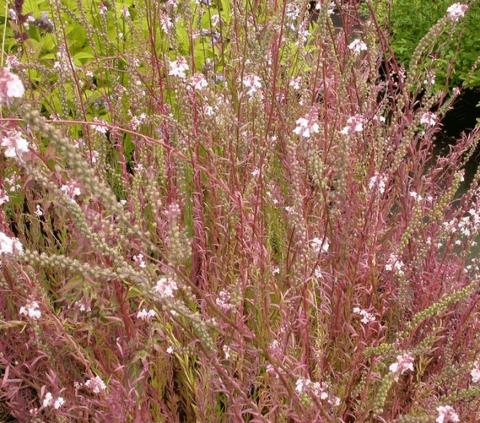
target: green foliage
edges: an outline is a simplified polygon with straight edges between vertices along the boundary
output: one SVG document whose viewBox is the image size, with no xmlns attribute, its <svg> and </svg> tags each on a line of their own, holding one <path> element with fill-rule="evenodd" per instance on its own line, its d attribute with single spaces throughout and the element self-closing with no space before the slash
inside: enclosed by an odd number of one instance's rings
<svg viewBox="0 0 480 423">
<path fill-rule="evenodd" d="M 463 83 L 470 87 L 480 87 L 480 68 L 472 71 L 472 67 L 479 58 L 478 37 L 480 30 L 480 3 L 476 0 L 470 2 L 468 14 L 456 24 L 455 30 L 459 36 L 450 38 L 451 34 L 443 34 L 436 42 L 437 48 L 431 58 L 435 67 L 438 83 L 453 86 Z M 392 35 L 392 47 L 399 61 L 407 66 L 418 43 L 434 24 L 445 15 L 447 8 L 456 0 L 394 0 L 392 6 L 388 12 L 385 11 L 385 5 L 380 9 L 382 21 L 386 22 Z M 449 63 L 453 63 L 450 77 Z"/>
</svg>

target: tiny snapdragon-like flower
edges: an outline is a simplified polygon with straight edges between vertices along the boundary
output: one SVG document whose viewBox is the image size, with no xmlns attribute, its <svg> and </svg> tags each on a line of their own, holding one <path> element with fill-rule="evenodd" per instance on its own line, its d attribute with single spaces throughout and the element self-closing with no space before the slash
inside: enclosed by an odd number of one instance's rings
<svg viewBox="0 0 480 423">
<path fill-rule="evenodd" d="M 146 120 L 147 119 L 147 115 L 145 113 L 141 113 L 140 115 L 132 117 L 131 124 L 134 129 L 137 130 L 139 126 L 143 124 Z"/>
<path fill-rule="evenodd" d="M 134 262 L 141 268 L 146 268 L 146 263 L 145 263 L 143 254 L 139 253 L 138 255 L 135 255 L 132 257 Z"/>
<path fill-rule="evenodd" d="M 81 195 L 81 191 L 79 187 L 74 183 L 72 182 L 67 183 L 69 184 L 65 184 L 60 187 L 60 189 L 66 196 L 71 198 L 73 200 L 77 197 Z"/>
<path fill-rule="evenodd" d="M 289 85 L 292 89 L 296 90 L 299 90 L 301 87 L 301 77 L 295 77 L 297 78 L 293 78 L 289 83 Z"/>
<path fill-rule="evenodd" d="M 423 82 L 426 85 L 434 86 L 436 79 L 435 73 L 434 75 L 433 71 L 428 71 L 430 72 L 427 72 L 426 76 Z"/>
<path fill-rule="evenodd" d="M 392 253 L 389 258 L 385 266 L 385 270 L 390 272 L 393 271 L 399 275 L 403 275 L 404 271 L 403 272 L 404 264 L 401 260 L 400 260 L 398 256 Z"/>
<path fill-rule="evenodd" d="M 243 81 L 243 85 L 247 90 L 247 92 L 246 92 L 249 97 L 253 97 L 257 92 L 259 90 L 262 88 L 261 80 L 258 76 L 253 74 L 249 74 L 244 77 Z"/>
<path fill-rule="evenodd" d="M 233 351 L 231 347 L 227 345 L 224 345 L 222 349 L 223 349 L 224 355 L 227 360 L 231 358 L 232 354 Z"/>
<path fill-rule="evenodd" d="M 357 132 L 362 132 L 364 129 L 365 118 L 361 115 L 356 115 L 352 116 L 347 119 L 347 124 L 341 131 L 342 134 L 346 135 Z"/>
<path fill-rule="evenodd" d="M 13 54 L 9 54 L 8 56 L 7 54 L 7 60 L 6 58 L 5 64 L 7 65 L 7 69 L 16 68 L 19 64 L 20 66 L 20 60 L 19 62 L 18 57 Z M 23 84 L 22 85 L 23 87 Z"/>
<path fill-rule="evenodd" d="M 213 27 L 217 26 L 220 22 L 220 16 L 218 14 L 215 14 L 211 15 L 211 23 Z"/>
<path fill-rule="evenodd" d="M 8 202 L 9 201 L 9 197 L 6 193 L 1 187 L 0 190 L 0 206 Z"/>
<path fill-rule="evenodd" d="M 19 255 L 23 254 L 23 246 L 17 238 L 12 238 L 0 231 L 0 255 L 4 254 L 8 254 L 12 255 L 15 254 L 19 254 Z"/>
<path fill-rule="evenodd" d="M 49 392 L 47 392 L 44 397 L 42 404 L 42 406 L 46 408 L 47 407 L 51 406 L 53 403 L 53 395 Z"/>
<path fill-rule="evenodd" d="M 458 415 L 452 407 L 448 405 L 444 406 L 440 406 L 436 408 L 438 413 L 438 417 L 436 419 L 436 423 L 456 423 L 460 422 L 459 416 Z"/>
<path fill-rule="evenodd" d="M 454 22 L 457 22 L 460 18 L 464 17 L 468 9 L 468 5 L 460 3 L 455 3 L 448 7 L 447 12 L 448 19 L 449 19 Z"/>
<path fill-rule="evenodd" d="M 334 14 L 335 4 L 334 0 L 327 0 L 322 3 L 321 1 L 317 1 L 315 8 L 318 12 L 321 12 L 321 10 L 326 8 L 327 15 L 330 16 Z"/>
<path fill-rule="evenodd" d="M 13 130 L 15 131 L 10 131 L 7 135 L 2 138 L 1 146 L 5 148 L 4 155 L 8 158 L 12 158 L 21 159 L 23 155 L 29 151 L 29 146 L 28 141 L 24 138 L 20 132 Z"/>
<path fill-rule="evenodd" d="M 147 321 L 154 318 L 156 315 L 156 314 L 155 310 L 152 309 L 148 310 L 144 308 L 143 308 L 137 312 L 137 319 L 143 320 Z"/>
<path fill-rule="evenodd" d="M 215 301 L 216 305 L 222 309 L 222 310 L 227 311 L 232 310 L 233 306 L 230 301 L 231 301 L 230 295 L 227 291 L 221 290 L 218 294 L 218 296 Z"/>
<path fill-rule="evenodd" d="M 154 290 L 160 297 L 164 299 L 169 298 L 174 298 L 175 292 L 178 288 L 176 281 L 166 276 L 162 276 L 157 282 L 154 288 Z"/>
<path fill-rule="evenodd" d="M 86 302 L 82 300 L 77 300 L 74 305 L 80 312 L 85 313 L 92 311 L 90 305 Z"/>
<path fill-rule="evenodd" d="M 389 371 L 394 374 L 394 379 L 398 382 L 399 376 L 410 370 L 410 371 L 414 372 L 413 362 L 414 364 L 414 357 L 408 353 L 401 354 L 396 357 L 397 361 L 393 363 L 389 366 Z"/>
<path fill-rule="evenodd" d="M 376 188 L 381 195 L 383 195 L 385 191 L 386 187 L 386 177 L 380 174 L 376 174 L 370 178 L 369 183 L 369 189 L 372 190 Z"/>
<path fill-rule="evenodd" d="M 36 207 L 35 212 L 34 212 L 37 217 L 40 217 L 44 215 L 42 214 L 44 214 L 42 209 L 40 205 L 37 204 Z"/>
<path fill-rule="evenodd" d="M 327 253 L 329 249 L 330 243 L 329 245 L 329 241 L 327 238 L 323 239 L 316 237 L 310 241 L 310 245 L 314 252 L 318 254 L 318 253 L 322 252 L 323 253 Z"/>
<path fill-rule="evenodd" d="M 19 314 L 27 317 L 33 320 L 37 320 L 41 318 L 41 313 L 38 302 L 34 301 L 28 301 L 25 306 L 20 307 L 19 312 Z"/>
<path fill-rule="evenodd" d="M 292 131 L 296 134 L 304 138 L 309 138 L 312 134 L 320 133 L 320 125 L 316 122 L 316 118 L 312 118 L 313 113 L 309 113 L 307 116 L 297 119 L 296 124 L 296 128 Z"/>
<path fill-rule="evenodd" d="M 422 116 L 420 120 L 420 123 L 428 127 L 434 127 L 438 120 L 438 117 L 432 112 L 425 112 Z"/>
<path fill-rule="evenodd" d="M 355 39 L 349 44 L 348 48 L 356 54 L 360 54 L 363 51 L 367 51 L 368 49 L 366 43 L 364 42 L 360 39 Z"/>
<path fill-rule="evenodd" d="M 364 324 L 368 324 L 375 321 L 375 316 L 367 311 L 358 307 L 354 307 L 353 309 L 353 313 L 358 315 L 362 316 L 361 322 Z"/>
<path fill-rule="evenodd" d="M 189 69 L 189 67 L 185 58 L 181 57 L 177 59 L 169 62 L 169 75 L 178 77 L 182 79 L 186 79 L 186 73 Z"/>
<path fill-rule="evenodd" d="M 171 17 L 166 14 L 167 13 L 162 13 L 160 16 L 160 25 L 163 31 L 167 34 L 172 30 L 174 26 L 174 22 L 172 21 Z"/>
<path fill-rule="evenodd" d="M 291 3 L 288 3 L 286 6 L 285 14 L 288 19 L 292 21 L 296 20 L 299 16 L 300 15 L 300 11 L 299 7 L 295 4 Z"/>
<path fill-rule="evenodd" d="M 16 11 L 14 9 L 10 8 L 8 11 L 9 16 L 11 20 L 16 21 L 18 19 Z"/>
<path fill-rule="evenodd" d="M 86 387 L 95 394 L 98 394 L 106 389 L 106 386 L 102 379 L 98 376 L 95 377 L 90 379 L 85 382 L 84 385 Z"/>
<path fill-rule="evenodd" d="M 60 408 L 65 404 L 65 402 L 64 398 L 60 396 L 61 397 L 56 398 L 54 402 L 53 403 L 53 407 L 58 410 Z"/>
<path fill-rule="evenodd" d="M 197 73 L 191 77 L 191 83 L 194 89 L 198 91 L 201 91 L 208 87 L 208 83 L 205 77 L 202 73 Z"/>
<path fill-rule="evenodd" d="M 104 4 L 100 4 L 99 7 L 99 13 L 101 16 L 105 16 L 106 12 L 107 14 L 108 9 L 106 5 Z"/>
<path fill-rule="evenodd" d="M 479 383 L 480 381 L 480 362 L 476 361 L 478 362 L 475 362 L 473 367 L 470 373 L 471 378 L 473 383 Z"/>
<path fill-rule="evenodd" d="M 295 389 L 297 393 L 301 396 L 305 394 L 310 393 L 314 395 L 321 400 L 327 400 L 332 405 L 338 406 L 341 400 L 328 392 L 328 386 L 326 383 L 314 382 L 307 378 L 298 378 L 295 384 Z"/>
<path fill-rule="evenodd" d="M 6 68 L 2 68 L 0 71 L 0 104 L 5 103 L 9 100 L 13 98 L 20 98 L 24 95 L 25 89 L 23 84 L 19 77 Z"/>
<path fill-rule="evenodd" d="M 104 121 L 97 118 L 94 118 L 93 120 L 94 124 L 92 126 L 95 131 L 99 133 L 104 135 L 107 133 L 108 129 L 107 123 Z"/>
</svg>

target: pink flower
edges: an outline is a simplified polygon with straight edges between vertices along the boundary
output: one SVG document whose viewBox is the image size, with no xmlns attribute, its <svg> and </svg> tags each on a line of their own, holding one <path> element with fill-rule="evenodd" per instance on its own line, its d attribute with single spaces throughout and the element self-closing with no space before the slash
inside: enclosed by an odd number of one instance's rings
<svg viewBox="0 0 480 423">
<path fill-rule="evenodd" d="M 363 41 L 359 39 L 355 39 L 349 44 L 348 48 L 354 52 L 356 54 L 358 54 L 362 52 L 363 51 L 367 51 L 367 46 Z"/>
<path fill-rule="evenodd" d="M 76 197 L 81 195 L 81 191 L 79 187 L 74 183 L 72 182 L 67 183 L 69 184 L 65 184 L 61 186 L 60 190 L 67 196 L 74 200 L 75 198 Z"/>
<path fill-rule="evenodd" d="M 5 157 L 14 158 L 21 158 L 21 156 L 29 151 L 29 145 L 26 139 L 22 137 L 21 133 L 17 131 L 10 131 L 7 136 L 3 137 L 1 143 L 2 147 L 5 147 Z"/>
<path fill-rule="evenodd" d="M 260 78 L 256 75 L 251 74 L 244 77 L 243 82 L 243 86 L 248 89 L 247 94 L 250 97 L 254 96 L 258 90 L 262 87 Z"/>
<path fill-rule="evenodd" d="M 4 204 L 9 201 L 9 197 L 8 196 L 2 188 L 0 188 L 0 206 Z"/>
<path fill-rule="evenodd" d="M 152 309 L 148 310 L 144 308 L 137 312 L 137 319 L 148 321 L 156 316 L 156 312 Z"/>
<path fill-rule="evenodd" d="M 30 301 L 24 306 L 20 307 L 19 314 L 27 317 L 31 319 L 36 320 L 40 319 L 41 315 L 41 311 L 40 311 L 38 302 L 34 301 Z"/>
<path fill-rule="evenodd" d="M 187 63 L 185 58 L 181 57 L 180 56 L 177 60 L 171 61 L 169 63 L 169 75 L 178 77 L 182 79 L 186 78 L 186 73 L 189 69 L 189 67 Z"/>
<path fill-rule="evenodd" d="M 403 374 L 408 371 L 414 371 L 413 362 L 414 364 L 414 358 L 410 354 L 407 353 L 397 356 L 397 361 L 391 364 L 389 367 L 390 372 L 394 374 L 395 381 L 398 381 L 399 375 Z"/>
<path fill-rule="evenodd" d="M 480 382 L 480 363 L 475 361 L 474 366 L 470 373 L 471 377 L 473 383 L 477 383 Z"/>
<path fill-rule="evenodd" d="M 458 21 L 460 18 L 464 17 L 464 16 L 468 9 L 468 5 L 459 3 L 453 3 L 447 10 L 447 15 L 450 20 L 454 22 Z"/>
<path fill-rule="evenodd" d="M 436 124 L 438 119 L 436 115 L 434 113 L 430 112 L 427 112 L 423 114 L 420 120 L 420 123 L 428 127 L 432 127 Z"/>
<path fill-rule="evenodd" d="M 93 393 L 98 394 L 102 391 L 106 389 L 106 386 L 102 379 L 98 376 L 95 377 L 88 380 L 84 383 L 84 386 L 91 390 Z"/>
<path fill-rule="evenodd" d="M 354 307 L 353 309 L 353 313 L 358 315 L 362 316 L 361 322 L 364 324 L 368 324 L 375 321 L 375 316 L 367 311 L 359 308 L 360 307 Z"/>
<path fill-rule="evenodd" d="M 5 102 L 9 99 L 14 97 L 19 98 L 23 96 L 25 91 L 23 84 L 19 77 L 15 74 L 11 73 L 8 68 L 2 68 L 0 71 L 0 104 Z"/>
<path fill-rule="evenodd" d="M 193 84 L 194 89 L 200 91 L 208 87 L 208 83 L 203 74 L 199 73 L 196 73 L 196 74 L 192 76 L 191 80 L 192 86 Z"/>
<path fill-rule="evenodd" d="M 16 253 L 21 254 L 23 253 L 23 247 L 19 240 L 16 238 L 11 238 L 9 237 L 4 233 L 0 231 L 0 255 L 5 254 L 12 254 Z"/>
<path fill-rule="evenodd" d="M 356 132 L 362 132 L 364 129 L 365 118 L 361 115 L 356 115 L 352 116 L 347 119 L 347 124 L 341 131 L 342 134 L 347 135 Z"/>
<path fill-rule="evenodd" d="M 297 127 L 292 131 L 296 134 L 304 138 L 309 138 L 313 134 L 320 132 L 320 128 L 317 122 L 313 120 L 308 116 L 306 117 L 302 117 L 296 120 Z"/>
<path fill-rule="evenodd" d="M 175 281 L 171 278 L 164 276 L 162 276 L 157 282 L 155 288 L 154 286 L 154 291 L 159 294 L 160 297 L 164 299 L 167 298 L 173 298 L 178 287 Z"/>
<path fill-rule="evenodd" d="M 458 423 L 460 420 L 458 415 L 455 411 L 451 406 L 445 405 L 447 406 L 441 406 L 437 407 L 438 416 L 436 420 L 436 423 Z"/>
</svg>

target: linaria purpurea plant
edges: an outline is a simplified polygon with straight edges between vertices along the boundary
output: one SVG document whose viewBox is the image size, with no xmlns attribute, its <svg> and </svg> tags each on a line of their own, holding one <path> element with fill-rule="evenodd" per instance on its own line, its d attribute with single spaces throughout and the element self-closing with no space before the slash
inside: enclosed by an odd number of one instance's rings
<svg viewBox="0 0 480 423">
<path fill-rule="evenodd" d="M 479 420 L 479 263 L 475 246 L 480 224 L 479 174 L 465 175 L 464 164 L 475 152 L 480 134 L 476 127 L 439 155 L 435 142 L 443 117 L 462 89 L 442 93 L 429 83 L 423 58 L 441 54 L 440 35 L 454 37 L 470 3 L 454 5 L 419 44 L 406 70 L 392 58 L 387 32 L 372 15 L 360 18 L 356 7 L 328 1 L 308 5 L 304 2 L 148 1 L 142 4 L 51 0 L 29 5 L 17 0 L 6 14 L 0 86 L 1 107 L 0 324 L 1 412 L 23 422 L 450 422 Z M 336 9 L 344 24 L 338 29 L 330 18 Z"/>
</svg>

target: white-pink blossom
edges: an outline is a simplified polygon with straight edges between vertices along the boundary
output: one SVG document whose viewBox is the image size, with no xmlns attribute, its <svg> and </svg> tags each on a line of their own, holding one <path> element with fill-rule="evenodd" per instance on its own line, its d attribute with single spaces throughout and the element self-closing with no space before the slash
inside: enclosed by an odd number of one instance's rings
<svg viewBox="0 0 480 423">
<path fill-rule="evenodd" d="M 348 48 L 354 52 L 356 54 L 358 54 L 362 52 L 363 51 L 367 51 L 367 45 L 360 39 L 355 39 L 349 44 Z"/>
<path fill-rule="evenodd" d="M 134 262 L 141 268 L 145 268 L 146 267 L 146 263 L 145 263 L 143 254 L 139 253 L 138 255 L 135 255 L 132 257 Z"/>
<path fill-rule="evenodd" d="M 397 255 L 396 255 L 392 253 L 389 258 L 385 266 L 385 270 L 388 271 L 393 271 L 399 275 L 401 275 L 400 276 L 404 274 L 403 267 L 404 269 L 404 264 Z"/>
<path fill-rule="evenodd" d="M 0 206 L 4 204 L 9 201 L 9 197 L 1 187 L 0 189 Z"/>
<path fill-rule="evenodd" d="M 222 309 L 222 310 L 227 311 L 232 310 L 233 306 L 230 301 L 230 295 L 227 291 L 223 290 L 221 290 L 218 294 L 218 296 L 215 301 L 216 305 Z"/>
<path fill-rule="evenodd" d="M 104 134 L 106 134 L 108 130 L 108 126 L 107 122 L 104 121 L 97 118 L 94 118 L 93 120 L 94 124 L 92 125 L 93 129 L 99 133 Z"/>
<path fill-rule="evenodd" d="M 36 320 L 40 319 L 41 315 L 41 313 L 38 302 L 34 301 L 28 301 L 25 306 L 20 307 L 19 312 L 19 314 L 34 320 Z"/>
<path fill-rule="evenodd" d="M 25 91 L 23 83 L 17 75 L 11 72 L 6 68 L 2 68 L 0 71 L 0 104 L 6 102 L 12 98 L 19 98 L 23 96 Z"/>
<path fill-rule="evenodd" d="M 156 314 L 155 310 L 152 309 L 148 310 L 144 308 L 143 308 L 137 312 L 137 319 L 148 321 L 156 316 Z"/>
<path fill-rule="evenodd" d="M 370 178 L 369 183 L 369 189 L 372 190 L 376 188 L 377 188 L 380 194 L 383 195 L 385 191 L 386 187 L 386 177 L 380 174 L 376 174 Z"/>
<path fill-rule="evenodd" d="M 0 231 L 0 255 L 5 254 L 23 254 L 23 247 L 19 240 L 16 238 L 12 238 Z"/>
<path fill-rule="evenodd" d="M 403 374 L 408 371 L 414 371 L 413 362 L 414 364 L 414 357 L 408 353 L 404 353 L 396 357 L 397 361 L 393 363 L 389 366 L 389 371 L 394 374 L 394 378 L 398 381 L 399 376 Z"/>
<path fill-rule="evenodd" d="M 420 122 L 421 124 L 426 126 L 429 127 L 434 127 L 438 120 L 438 117 L 432 112 L 425 112 L 421 117 Z"/>
<path fill-rule="evenodd" d="M 476 383 L 480 382 L 480 362 L 475 362 L 473 367 L 470 373 L 471 377 L 473 383 Z"/>
<path fill-rule="evenodd" d="M 243 86 L 248 89 L 247 90 L 246 94 L 250 97 L 254 96 L 262 87 L 260 78 L 257 75 L 251 74 L 244 76 L 243 82 Z"/>
<path fill-rule="evenodd" d="M 361 115 L 357 114 L 357 115 L 352 116 L 347 119 L 347 124 L 341 131 L 342 134 L 347 135 L 356 132 L 361 132 L 364 130 L 365 118 Z"/>
<path fill-rule="evenodd" d="M 166 276 L 162 276 L 157 282 L 154 288 L 154 290 L 160 297 L 164 299 L 169 298 L 174 298 L 175 292 L 178 288 L 177 284 L 175 280 L 171 278 Z"/>
<path fill-rule="evenodd" d="M 468 5 L 460 3 L 455 3 L 448 7 L 447 11 L 447 15 L 450 20 L 455 22 L 457 21 L 464 16 L 468 9 Z"/>
<path fill-rule="evenodd" d="M 106 386 L 102 379 L 98 376 L 95 376 L 95 377 L 88 380 L 84 383 L 85 388 L 86 387 L 93 392 L 93 393 L 98 394 L 106 389 Z"/>
<path fill-rule="evenodd" d="M 67 183 L 69 184 L 65 184 L 60 187 L 60 189 L 64 194 L 72 199 L 76 197 L 81 195 L 81 191 L 77 184 L 72 182 Z"/>
<path fill-rule="evenodd" d="M 292 131 L 298 135 L 304 138 L 309 138 L 313 134 L 320 132 L 320 127 L 318 123 L 314 120 L 307 116 L 308 117 L 302 117 L 296 120 L 297 127 Z"/>
<path fill-rule="evenodd" d="M 60 396 L 61 397 L 57 397 L 53 404 L 53 407 L 58 410 L 60 408 L 65 404 L 65 402 L 64 398 Z"/>
<path fill-rule="evenodd" d="M 186 79 L 186 73 L 189 69 L 189 67 L 185 58 L 181 57 L 177 59 L 169 62 L 169 75 L 178 77 L 182 79 Z"/>
<path fill-rule="evenodd" d="M 191 83 L 195 90 L 200 91 L 204 90 L 208 85 L 208 83 L 205 77 L 202 73 L 197 73 L 191 77 Z"/>
<path fill-rule="evenodd" d="M 317 237 L 314 237 L 310 242 L 310 246 L 311 246 L 315 253 L 327 253 L 329 249 L 330 243 L 329 245 L 329 240 L 326 238 L 322 239 Z"/>
<path fill-rule="evenodd" d="M 448 405 L 444 406 L 441 406 L 437 407 L 438 416 L 436 420 L 436 423 L 458 423 L 460 420 L 458 415 L 452 407 Z"/>
<path fill-rule="evenodd" d="M 42 404 L 43 407 L 48 407 L 52 405 L 53 401 L 53 395 L 49 392 L 47 392 L 44 397 Z"/>
<path fill-rule="evenodd" d="M 4 155 L 9 158 L 16 158 L 20 159 L 23 155 L 29 151 L 29 146 L 28 141 L 24 138 L 20 132 L 13 130 L 8 133 L 7 135 L 2 138 L 1 146 L 5 148 Z"/>
<path fill-rule="evenodd" d="M 353 313 L 358 315 L 362 316 L 361 322 L 364 324 L 368 324 L 375 321 L 375 316 L 371 313 L 358 307 L 354 307 L 353 309 Z"/>
</svg>

